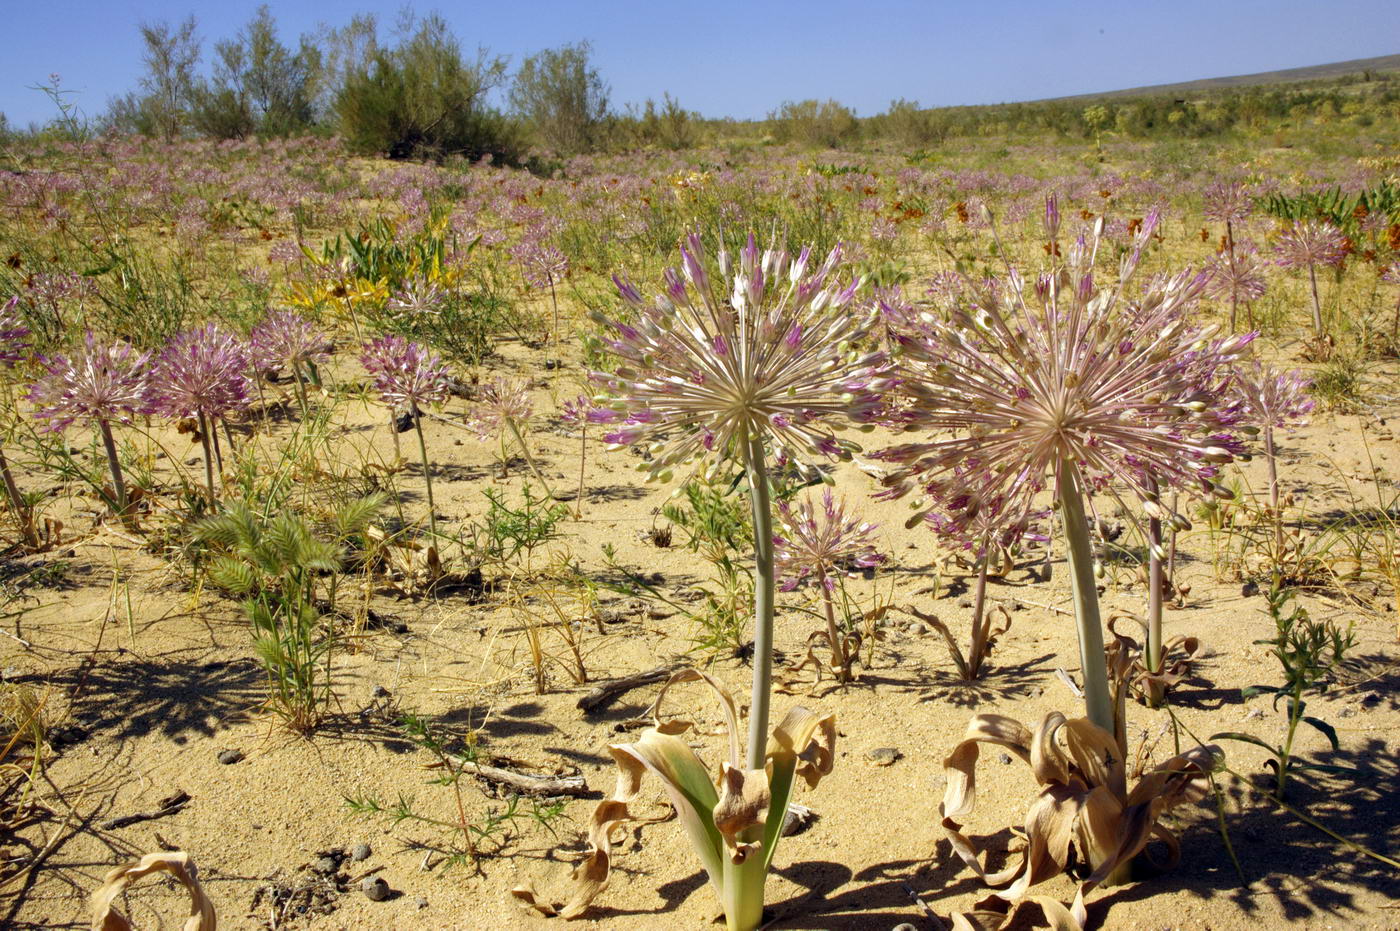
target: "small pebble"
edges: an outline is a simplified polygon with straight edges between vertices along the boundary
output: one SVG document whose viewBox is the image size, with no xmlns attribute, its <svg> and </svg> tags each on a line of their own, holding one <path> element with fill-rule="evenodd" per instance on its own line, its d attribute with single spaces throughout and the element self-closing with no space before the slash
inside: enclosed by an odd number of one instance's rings
<svg viewBox="0 0 1400 931">
<path fill-rule="evenodd" d="M 369 900 L 377 902 L 386 900 L 390 894 L 390 889 L 387 883 L 383 878 L 376 876 L 364 878 L 361 884 L 361 891 Z"/>
<path fill-rule="evenodd" d="M 870 750 L 866 755 L 867 759 L 879 766 L 890 766 L 903 756 L 897 748 L 889 747 L 883 747 Z"/>
<path fill-rule="evenodd" d="M 235 764 L 244 759 L 244 755 L 242 751 L 237 749 L 226 749 L 218 752 L 217 759 L 220 764 L 227 765 Z"/>
<path fill-rule="evenodd" d="M 1356 713 L 1356 709 L 1349 706 L 1341 708 L 1337 716 L 1346 718 L 1353 717 Z"/>
<path fill-rule="evenodd" d="M 815 822 L 817 818 L 816 812 L 807 806 L 795 804 L 790 804 L 785 815 L 782 831 L 782 837 L 795 835 L 803 832 Z"/>
<path fill-rule="evenodd" d="M 351 855 L 351 861 L 358 862 L 366 860 L 372 855 L 372 849 L 370 845 L 366 843 L 359 843 L 352 848 Z"/>
<path fill-rule="evenodd" d="M 415 901 L 417 908 L 422 909 L 427 908 L 429 903 L 426 897 L 418 896 Z"/>
<path fill-rule="evenodd" d="M 1008 753 L 1003 752 L 998 755 L 998 761 L 1005 765 L 1009 765 L 1013 763 L 1013 759 Z"/>
<path fill-rule="evenodd" d="M 905 922 L 893 927 L 892 931 L 920 931 L 917 927 L 911 923 Z"/>
<path fill-rule="evenodd" d="M 337 872 L 339 868 L 339 862 L 336 857 L 328 856 L 323 856 L 316 861 L 312 866 L 313 871 L 322 875 L 331 875 Z"/>
<path fill-rule="evenodd" d="M 381 685 L 375 685 L 371 693 L 371 697 L 376 699 L 389 697 L 390 693 L 388 689 Z"/>
<path fill-rule="evenodd" d="M 911 635 L 922 635 L 928 632 L 925 624 L 915 621 L 917 622 L 910 623 L 906 629 Z"/>
<path fill-rule="evenodd" d="M 1257 583 L 1253 581 L 1246 581 L 1241 588 L 1241 597 L 1253 597 L 1259 593 L 1259 587 Z"/>
</svg>

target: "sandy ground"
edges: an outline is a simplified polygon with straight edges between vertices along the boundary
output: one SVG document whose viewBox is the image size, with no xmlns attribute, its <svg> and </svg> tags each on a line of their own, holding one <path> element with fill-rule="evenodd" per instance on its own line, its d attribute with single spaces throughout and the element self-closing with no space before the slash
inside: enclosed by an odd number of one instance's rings
<svg viewBox="0 0 1400 931">
<path fill-rule="evenodd" d="M 392 621 L 368 632 L 337 660 L 338 711 L 310 740 L 290 736 L 259 708 L 265 688 L 238 605 L 207 589 L 199 593 L 120 532 L 104 526 L 57 553 L 70 567 L 60 585 L 35 590 L 14 630 L 33 646 L 0 638 L 4 677 L 42 693 L 60 745 L 41 784 L 52 815 L 3 839 L 6 860 L 60 839 L 6 896 L 0 924 L 8 928 L 86 927 L 86 895 L 111 866 L 164 846 L 191 852 L 226 928 L 466 929 L 555 927 L 512 901 L 510 888 L 528 879 L 548 901 L 567 898 L 569 866 L 581 856 L 591 800 L 574 800 L 551 833 L 526 823 L 474 867 L 425 870 L 454 839 L 446 829 L 350 815 L 346 796 L 413 797 L 421 812 L 451 821 L 456 803 L 395 724 L 397 710 L 413 710 L 458 737 L 475 728 L 483 755 L 527 771 L 582 773 L 595 799 L 612 790 L 613 768 L 605 750 L 648 705 L 658 686 L 631 691 L 603 714 L 585 716 L 574 703 L 594 682 L 684 659 L 694 629 L 682 616 L 636 609 L 631 599 L 604 591 L 601 607 L 612 623 L 582 629 L 588 684 L 577 684 L 551 663 L 546 692 L 537 695 L 519 617 L 499 597 L 375 595 L 370 605 Z M 773 929 L 937 929 L 921 902 L 942 917 L 970 906 L 987 892 L 951 852 L 938 823 L 943 761 L 975 712 L 998 712 L 1033 724 L 1046 712 L 1081 708 L 1055 670 L 1078 673 L 1067 577 L 1060 562 L 1048 583 L 1021 565 L 991 589 L 1014 619 L 982 683 L 960 686 L 941 638 L 896 611 L 855 684 L 774 698 L 775 715 L 797 702 L 836 713 L 840 731 L 836 771 L 814 791 L 796 797 L 819 814 L 811 828 L 782 842 L 767 892 Z M 1272 806 L 1254 785 L 1226 776 L 1226 824 L 1248 886 L 1241 883 L 1218 833 L 1214 803 L 1182 807 L 1169 820 L 1183 842 L 1180 865 L 1090 896 L 1091 925 L 1116 928 L 1400 928 L 1400 875 Z M 1304 728 L 1296 750 L 1305 757 L 1364 767 L 1361 777 L 1300 778 L 1290 802 L 1346 838 L 1392 855 L 1400 851 L 1399 699 L 1394 593 L 1356 584 L 1349 597 L 1306 595 L 1309 609 L 1356 625 L 1355 660 L 1340 684 L 1309 710 L 1336 725 L 1343 749 L 1333 754 L 1319 734 Z M 1277 741 L 1286 720 L 1264 698 L 1242 701 L 1240 687 L 1277 679 L 1276 663 L 1254 641 L 1273 632 L 1263 598 L 1213 570 L 1214 539 L 1200 528 L 1182 536 L 1178 581 L 1191 586 L 1183 607 L 1168 612 L 1169 635 L 1188 632 L 1206 641 L 1208 657 L 1172 701 L 1176 716 L 1196 735 L 1240 729 Z M 537 566 L 566 551 L 584 568 L 604 572 L 603 543 L 615 545 L 619 563 L 658 576 L 661 588 L 683 598 L 705 574 L 704 562 L 678 545 L 660 549 L 646 537 L 672 488 L 639 483 L 632 454 L 590 447 L 584 513 L 534 556 Z M 609 887 L 580 925 L 624 929 L 706 927 L 719 911 L 675 822 L 629 828 Z M 1370 462 L 1394 475 L 1400 454 L 1392 429 L 1375 416 L 1321 414 L 1285 442 L 1283 477 L 1312 521 L 1347 504 L 1347 485 L 1372 496 Z M 965 631 L 970 579 L 945 569 L 937 599 L 930 592 L 945 554 L 925 530 L 904 531 L 902 504 L 859 504 L 880 522 L 887 567 L 850 583 L 857 596 L 918 605 Z M 481 516 L 484 487 L 516 493 L 526 471 L 518 460 L 505 481 L 496 476 L 494 448 L 445 423 L 426 422 L 440 511 L 450 524 Z M 1035 789 L 1027 768 L 983 754 L 979 806 L 968 830 L 1004 851 Z M 580 372 L 570 362 L 551 388 L 538 387 L 531 444 L 560 491 L 577 481 L 578 439 L 552 416 Z M 185 912 L 177 888 L 151 881 L 126 900 L 139 928 L 175 928 Z M 1133 744 L 1145 735 L 1159 761 L 1173 753 L 1167 714 L 1135 705 L 1129 710 Z M 378 410 L 350 404 L 343 428 L 388 457 L 392 450 Z M 1104 610 L 1142 611 L 1143 590 L 1126 567 L 1109 576 Z M 780 609 L 777 644 L 790 664 L 800 658 L 813 618 Z M 117 828 L 103 827 L 113 817 L 150 811 L 179 789 L 192 798 L 178 813 Z M 326 853 L 365 843 L 372 853 L 326 880 L 312 869 Z M 1229 743 L 1231 768 L 1263 780 L 1262 751 Z M 472 818 L 505 804 L 468 777 L 462 792 Z M 722 656 L 708 668 L 743 696 L 750 667 Z M 853 467 L 842 467 L 836 487 L 855 504 L 874 484 Z M 306 914 L 270 903 L 268 887 L 305 886 Z M 676 704 L 717 730 L 713 701 L 691 690 Z M 493 372 L 540 372 L 533 355 L 514 346 Z M 392 897 L 375 903 L 361 894 L 359 876 L 370 870 L 387 881 Z M 1063 877 L 1039 890 L 1069 902 L 1074 885 Z M 880 747 L 899 751 L 894 763 L 880 766 L 869 755 Z M 783 605 L 810 604 L 811 590 L 782 596 Z M 419 487 L 415 463 L 400 480 L 408 493 Z M 1262 487 L 1263 464 L 1243 467 L 1255 487 Z M 119 566 L 122 597 L 113 611 L 113 565 Z M 558 632 L 544 632 L 546 648 L 563 656 Z M 652 811 L 664 811 L 660 787 L 651 785 Z M 238 763 L 218 762 L 226 749 L 242 752 Z"/>
</svg>

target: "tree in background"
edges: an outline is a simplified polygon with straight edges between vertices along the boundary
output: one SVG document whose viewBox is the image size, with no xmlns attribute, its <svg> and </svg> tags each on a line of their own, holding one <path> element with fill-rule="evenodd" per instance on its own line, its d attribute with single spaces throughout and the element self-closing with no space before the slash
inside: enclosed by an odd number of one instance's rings
<svg viewBox="0 0 1400 931">
<path fill-rule="evenodd" d="M 216 43 L 213 80 L 201 83 L 196 90 L 193 123 L 202 133 L 218 138 L 239 138 L 256 133 L 263 136 L 283 136 L 306 131 L 314 124 L 316 115 L 314 107 L 321 70 L 322 54 L 310 37 L 303 36 L 296 51 L 285 47 L 278 38 L 275 20 L 268 6 L 264 4 L 236 38 Z"/>
<path fill-rule="evenodd" d="M 590 65 L 591 45 L 585 42 L 542 51 L 525 59 L 515 77 L 509 96 L 512 108 L 530 125 L 541 142 L 558 153 L 567 155 L 585 152 L 599 145 L 609 107 L 609 89 L 597 71 Z"/>
<path fill-rule="evenodd" d="M 780 142 L 792 142 L 808 146 L 833 148 L 855 141 L 859 136 L 859 125 L 853 111 L 833 99 L 823 102 L 810 99 L 799 102 L 784 102 L 776 112 L 770 113 L 769 118 L 775 138 Z"/>
<path fill-rule="evenodd" d="M 176 27 L 167 22 L 143 23 L 139 27 L 144 45 L 143 62 L 147 71 L 139 81 L 144 94 L 131 93 L 110 102 L 107 121 L 116 128 L 156 136 L 169 141 L 180 135 L 189 123 L 190 106 L 195 89 L 195 73 L 201 54 L 201 40 L 196 36 L 197 22 L 192 14 Z"/>
<path fill-rule="evenodd" d="M 502 115 L 486 104 L 486 94 L 504 81 L 505 62 L 480 50 L 473 62 L 464 58 L 460 43 L 440 15 L 431 15 L 419 21 L 409 20 L 402 25 L 400 42 L 393 48 L 380 47 L 372 38 L 366 42 L 368 53 L 363 63 L 350 62 L 333 108 L 342 133 L 352 147 L 365 152 L 384 152 L 391 158 L 436 157 L 455 154 L 474 159 L 487 155 L 514 162 L 519 150 L 512 128 Z"/>
</svg>

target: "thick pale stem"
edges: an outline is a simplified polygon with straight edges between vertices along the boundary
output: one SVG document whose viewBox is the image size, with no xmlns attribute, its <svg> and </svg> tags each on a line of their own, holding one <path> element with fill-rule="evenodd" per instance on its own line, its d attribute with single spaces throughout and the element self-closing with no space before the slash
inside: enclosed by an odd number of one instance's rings
<svg viewBox="0 0 1400 931">
<path fill-rule="evenodd" d="M 972 626 L 972 635 L 967 666 L 967 679 L 972 680 L 978 679 L 985 655 L 987 638 L 989 633 L 985 619 L 986 597 L 986 586 L 990 562 L 990 534 L 985 534 L 982 543 L 983 555 L 979 572 L 974 604 Z"/>
<path fill-rule="evenodd" d="M 412 414 L 416 431 L 425 481 L 426 495 L 428 505 L 430 532 L 436 540 L 437 534 L 436 515 L 429 461 L 419 411 L 414 407 Z"/>
<path fill-rule="evenodd" d="M 750 488 L 755 556 L 754 587 L 755 601 L 754 622 L 753 677 L 750 711 L 747 765 L 749 769 L 763 769 L 766 754 L 771 687 L 774 616 L 774 554 L 771 507 L 762 438 L 749 437 L 745 451 L 745 462 Z"/>
<path fill-rule="evenodd" d="M 198 426 L 204 453 L 208 497 L 211 505 L 217 500 L 215 491 L 214 474 L 213 441 L 211 437 L 212 429 L 208 417 L 202 411 L 198 415 Z"/>
<path fill-rule="evenodd" d="M 1082 681 L 1087 715 L 1092 722 L 1111 734 L 1117 734 L 1116 716 L 1108 676 L 1102 627 L 1088 524 L 1084 507 L 1082 482 L 1077 466 L 1071 461 L 1061 461 L 1059 469 L 1059 490 L 1069 566 L 1075 603 L 1075 614 L 1080 652 Z M 1119 796 L 1123 797 L 1124 787 L 1116 787 Z"/>
<path fill-rule="evenodd" d="M 309 416 L 309 406 L 303 377 L 299 364 L 294 362 L 292 366 L 295 390 L 304 420 Z"/>
<path fill-rule="evenodd" d="M 848 677 L 849 664 L 845 649 L 844 636 L 838 628 L 835 618 L 833 600 L 824 569 L 819 569 L 816 577 L 822 597 L 827 628 L 827 635 L 832 655 L 833 668 L 839 681 L 845 682 Z"/>
<path fill-rule="evenodd" d="M 510 432 L 520 448 L 528 466 L 544 487 L 546 494 L 553 499 L 554 494 L 548 482 L 536 464 L 522 435 L 514 420 L 507 418 L 506 423 Z"/>
<path fill-rule="evenodd" d="M 1309 262 L 1309 279 L 1313 313 L 1313 320 L 1315 335 L 1319 340 L 1324 339 L 1325 331 L 1316 277 L 1315 267 Z"/>
<path fill-rule="evenodd" d="M 1265 457 L 1267 470 L 1270 511 L 1273 524 L 1275 549 L 1274 560 L 1281 560 L 1284 546 L 1283 518 L 1280 508 L 1280 498 L 1276 462 L 1276 452 L 1272 425 L 1266 425 L 1263 430 Z"/>
<path fill-rule="evenodd" d="M 1238 296 L 1235 289 L 1235 278 L 1236 266 L 1235 245 L 1233 236 L 1232 221 L 1226 220 L 1226 235 L 1229 259 L 1232 276 L 1231 299 L 1231 308 L 1229 322 L 1230 332 L 1236 332 L 1237 324 L 1237 318 Z"/>
<path fill-rule="evenodd" d="M 99 419 L 98 424 L 108 459 L 109 468 L 112 477 L 115 496 L 117 513 L 124 516 L 128 509 L 128 499 L 114 438 L 109 422 L 104 419 Z"/>
<path fill-rule="evenodd" d="M 1164 664 L 1162 623 L 1163 615 L 1164 562 L 1162 525 L 1160 519 L 1150 518 L 1148 525 L 1148 588 L 1147 668 L 1153 675 L 1162 673 Z M 1159 706 L 1163 697 L 1163 689 L 1160 683 L 1152 682 L 1148 686 L 1148 701 L 1153 708 Z"/>
</svg>

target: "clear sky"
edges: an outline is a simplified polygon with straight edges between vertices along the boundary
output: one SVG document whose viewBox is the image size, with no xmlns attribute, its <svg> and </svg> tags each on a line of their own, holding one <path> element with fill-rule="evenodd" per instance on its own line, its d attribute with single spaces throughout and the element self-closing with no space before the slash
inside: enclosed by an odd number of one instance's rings
<svg viewBox="0 0 1400 931">
<path fill-rule="evenodd" d="M 803 3 L 726 0 L 678 3 L 611 0 L 459 2 L 416 3 L 419 12 L 442 11 L 468 50 L 480 45 L 515 62 L 534 51 L 584 39 L 592 41 L 596 66 L 610 86 L 615 107 L 670 92 L 686 107 L 709 116 L 762 117 L 786 100 L 833 97 L 866 116 L 882 111 L 898 96 L 932 106 L 1034 99 L 1400 53 L 1400 0 L 1202 0 L 1086 2 L 980 0 L 809 0 Z M 57 72 L 85 113 L 100 114 L 110 97 L 135 87 L 141 71 L 138 22 L 197 18 L 207 53 L 215 40 L 233 35 L 255 12 L 258 0 L 0 0 L 0 20 L 7 40 L 0 52 L 0 108 L 15 126 L 50 119 L 54 108 L 31 87 Z M 402 4 L 396 0 L 352 0 L 342 3 L 285 0 L 270 3 L 286 44 L 322 23 L 343 24 L 354 11 L 376 12 L 383 27 L 391 27 Z"/>
</svg>

